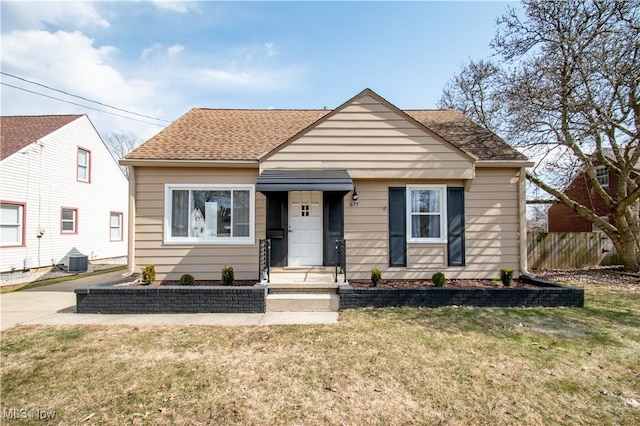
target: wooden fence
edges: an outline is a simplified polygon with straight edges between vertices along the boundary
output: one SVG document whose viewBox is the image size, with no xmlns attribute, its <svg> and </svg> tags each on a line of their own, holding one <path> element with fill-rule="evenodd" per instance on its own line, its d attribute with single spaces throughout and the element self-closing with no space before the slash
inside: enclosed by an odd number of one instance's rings
<svg viewBox="0 0 640 426">
<path fill-rule="evenodd" d="M 617 265 L 622 263 L 610 239 L 603 232 L 554 232 L 550 233 L 528 232 L 527 239 L 528 269 L 534 270 L 547 269 L 559 269 L 578 268 L 596 266 Z"/>
</svg>

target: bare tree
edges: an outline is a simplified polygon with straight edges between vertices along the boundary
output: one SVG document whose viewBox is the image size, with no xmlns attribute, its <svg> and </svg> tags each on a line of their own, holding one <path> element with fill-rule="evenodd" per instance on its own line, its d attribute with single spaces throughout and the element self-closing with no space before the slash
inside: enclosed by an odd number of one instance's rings
<svg viewBox="0 0 640 426">
<path fill-rule="evenodd" d="M 500 92 L 501 79 L 505 76 L 500 67 L 491 61 L 483 60 L 476 61 L 472 60 L 462 66 L 462 70 L 449 81 L 445 87 L 438 103 L 439 108 L 455 109 L 463 113 L 477 124 L 499 135 L 501 126 L 504 121 L 501 117 L 501 107 Z"/>
<path fill-rule="evenodd" d="M 498 31 L 491 45 L 504 61 L 501 66 L 505 74 L 492 89 L 501 93 L 499 121 L 492 129 L 539 161 L 537 167 L 527 173 L 527 179 L 609 235 L 627 270 L 640 271 L 640 88 L 640 3 L 631 1 L 597 0 L 535 1 L 523 0 L 523 14 L 511 8 L 498 21 Z M 563 192 L 568 182 L 578 173 L 584 173 L 594 191 L 612 212 L 609 223 L 592 209 L 572 199 Z M 609 194 L 596 177 L 596 167 L 604 165 L 618 181 L 616 194 Z"/>
<path fill-rule="evenodd" d="M 555 161 L 547 162 L 546 174 L 533 171 L 526 176 L 529 180 L 602 230 L 611 238 L 627 270 L 640 271 L 640 169 L 638 165 L 640 156 L 640 8 L 637 2 L 605 1 L 528 1 L 524 2 L 526 17 L 522 20 L 512 8 L 498 22 L 500 27 L 492 46 L 508 61 L 519 60 L 504 85 L 509 130 L 507 135 L 522 146 L 534 148 Z M 592 188 L 612 212 L 610 223 L 600 217 L 591 209 L 569 198 L 549 175 L 562 176 L 568 170 L 577 168 L 587 176 Z M 595 168 L 603 164 L 618 180 L 617 193 L 611 196 L 597 179 Z"/>
<path fill-rule="evenodd" d="M 115 131 L 105 135 L 104 138 L 105 143 L 111 153 L 117 161 L 121 160 L 129 153 L 139 146 L 143 142 L 140 138 L 132 132 Z M 124 166 L 120 166 L 124 173 L 128 178 L 128 169 Z"/>
</svg>

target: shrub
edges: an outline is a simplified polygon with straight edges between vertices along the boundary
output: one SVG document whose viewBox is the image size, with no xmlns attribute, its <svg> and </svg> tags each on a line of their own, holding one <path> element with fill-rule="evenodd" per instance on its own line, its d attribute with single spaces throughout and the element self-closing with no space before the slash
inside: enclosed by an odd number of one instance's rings
<svg viewBox="0 0 640 426">
<path fill-rule="evenodd" d="M 229 266 L 225 266 L 222 270 L 222 281 L 224 285 L 230 285 L 232 284 L 234 280 L 234 276 L 233 267 Z"/>
<path fill-rule="evenodd" d="M 151 264 L 142 268 L 142 280 L 144 284 L 149 285 L 155 281 L 156 274 L 155 269 L 155 265 Z"/>
<path fill-rule="evenodd" d="M 376 287 L 382 280 L 382 276 L 380 270 L 377 268 L 373 268 L 371 272 L 371 281 L 374 287 Z"/>
<path fill-rule="evenodd" d="M 443 287 L 446 283 L 446 279 L 445 275 L 441 272 L 436 272 L 438 273 L 433 274 L 431 278 L 432 281 L 435 287 Z"/>
<path fill-rule="evenodd" d="M 513 278 L 514 270 L 510 268 L 500 268 L 500 279 L 504 286 L 510 286 L 513 280 Z"/>
<path fill-rule="evenodd" d="M 183 274 L 180 279 L 181 286 L 182 285 L 194 285 L 194 278 L 192 275 L 188 274 Z"/>
</svg>

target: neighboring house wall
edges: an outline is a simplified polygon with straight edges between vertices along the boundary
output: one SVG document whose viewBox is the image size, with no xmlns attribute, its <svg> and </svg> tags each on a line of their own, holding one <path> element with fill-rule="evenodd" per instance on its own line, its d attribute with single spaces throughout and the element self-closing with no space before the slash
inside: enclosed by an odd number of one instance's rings
<svg viewBox="0 0 640 426">
<path fill-rule="evenodd" d="M 41 139 L 39 143 L 33 143 L 3 160 L 0 175 L 1 186 L 0 199 L 4 202 L 25 203 L 24 245 L 20 247 L 3 247 L 0 258 L 0 271 L 4 271 L 66 263 L 69 254 L 83 254 L 89 256 L 89 260 L 126 256 L 127 252 L 128 183 L 122 172 L 86 116 L 82 116 Z M 78 181 L 78 147 L 90 152 L 90 182 Z M 62 233 L 61 208 L 67 208 L 77 212 L 75 232 Z M 116 241 L 111 241 L 111 212 L 122 214 L 121 237 Z M 41 238 L 36 237 L 38 227 L 45 231 Z"/>
<path fill-rule="evenodd" d="M 156 268 L 157 278 L 161 280 L 179 280 L 182 274 L 192 274 L 199 280 L 220 280 L 222 267 L 233 266 L 235 278 L 241 280 L 256 280 L 258 276 L 258 240 L 265 237 L 265 197 L 260 193 L 255 194 L 255 244 L 246 245 L 242 244 L 165 244 L 165 184 L 255 184 L 258 176 L 257 168 L 242 169 L 214 168 L 136 167 L 134 171 L 136 186 L 136 213 L 135 254 L 136 264 L 140 267 L 153 263 Z"/>
<path fill-rule="evenodd" d="M 601 217 L 609 217 L 611 211 L 606 206 L 604 201 L 595 191 L 585 173 L 580 173 L 570 184 L 564 193 L 573 200 L 586 207 Z M 555 204 L 549 208 L 548 217 L 548 228 L 549 232 L 590 232 L 594 230 L 592 224 L 567 206 L 562 204 Z M 608 173 L 609 185 L 603 189 L 615 199 L 618 182 L 618 176 L 614 173 Z"/>
</svg>

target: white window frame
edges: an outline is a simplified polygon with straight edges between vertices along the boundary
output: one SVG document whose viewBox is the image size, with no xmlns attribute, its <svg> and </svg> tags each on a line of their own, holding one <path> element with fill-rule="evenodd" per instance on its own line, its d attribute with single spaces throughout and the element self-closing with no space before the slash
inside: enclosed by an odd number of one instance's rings
<svg viewBox="0 0 640 426">
<path fill-rule="evenodd" d="M 1 205 L 13 208 L 17 208 L 18 218 L 18 223 L 4 223 L 0 224 L 2 227 L 6 227 L 17 228 L 18 241 L 14 242 L 8 242 L 0 241 L 0 246 L 4 248 L 13 247 L 25 247 L 25 231 L 26 209 L 26 203 L 14 202 L 2 201 L 0 203 Z"/>
<path fill-rule="evenodd" d="M 407 243 L 447 243 L 447 229 L 446 225 L 447 209 L 447 185 L 426 184 L 424 185 L 406 185 L 406 227 Z M 414 238 L 412 232 L 412 218 L 414 214 L 411 210 L 411 199 L 412 191 L 425 191 L 423 190 L 436 191 L 440 192 L 440 209 L 438 213 L 440 216 L 440 238 Z"/>
<path fill-rule="evenodd" d="M 110 241 L 115 242 L 119 241 L 123 241 L 123 220 L 124 216 L 122 212 L 111 211 L 110 214 L 109 219 L 109 223 Z M 113 216 L 117 216 L 119 219 L 119 226 L 115 227 L 112 223 Z M 118 229 L 119 233 L 119 237 L 116 239 L 113 238 L 112 231 L 116 229 Z"/>
<path fill-rule="evenodd" d="M 61 207 L 60 214 L 60 226 L 61 234 L 78 234 L 78 208 L 70 207 Z M 64 212 L 65 210 L 73 212 L 73 219 L 69 220 L 64 218 Z M 73 224 L 73 230 L 64 230 L 64 222 L 70 223 L 69 222 Z"/>
<path fill-rule="evenodd" d="M 596 179 L 603 188 L 608 187 L 609 185 L 609 171 L 607 167 L 603 165 L 595 167 L 595 171 Z M 600 174 L 603 170 L 605 173 Z M 603 181 L 606 179 L 606 182 Z"/>
<path fill-rule="evenodd" d="M 163 240 L 165 244 L 211 245 L 244 245 L 255 244 L 255 185 L 251 184 L 165 184 L 165 201 L 164 224 L 164 236 Z M 213 236 L 205 237 L 175 237 L 171 236 L 172 213 L 172 190 L 207 191 L 230 191 L 234 190 L 249 191 L 249 236 L 245 237 L 217 237 Z"/>
<path fill-rule="evenodd" d="M 82 147 L 78 147 L 77 152 L 77 181 L 89 183 L 91 182 L 91 151 Z M 86 153 L 86 165 L 80 162 L 80 151 Z M 81 178 L 80 170 L 84 170 L 87 178 Z"/>
</svg>

